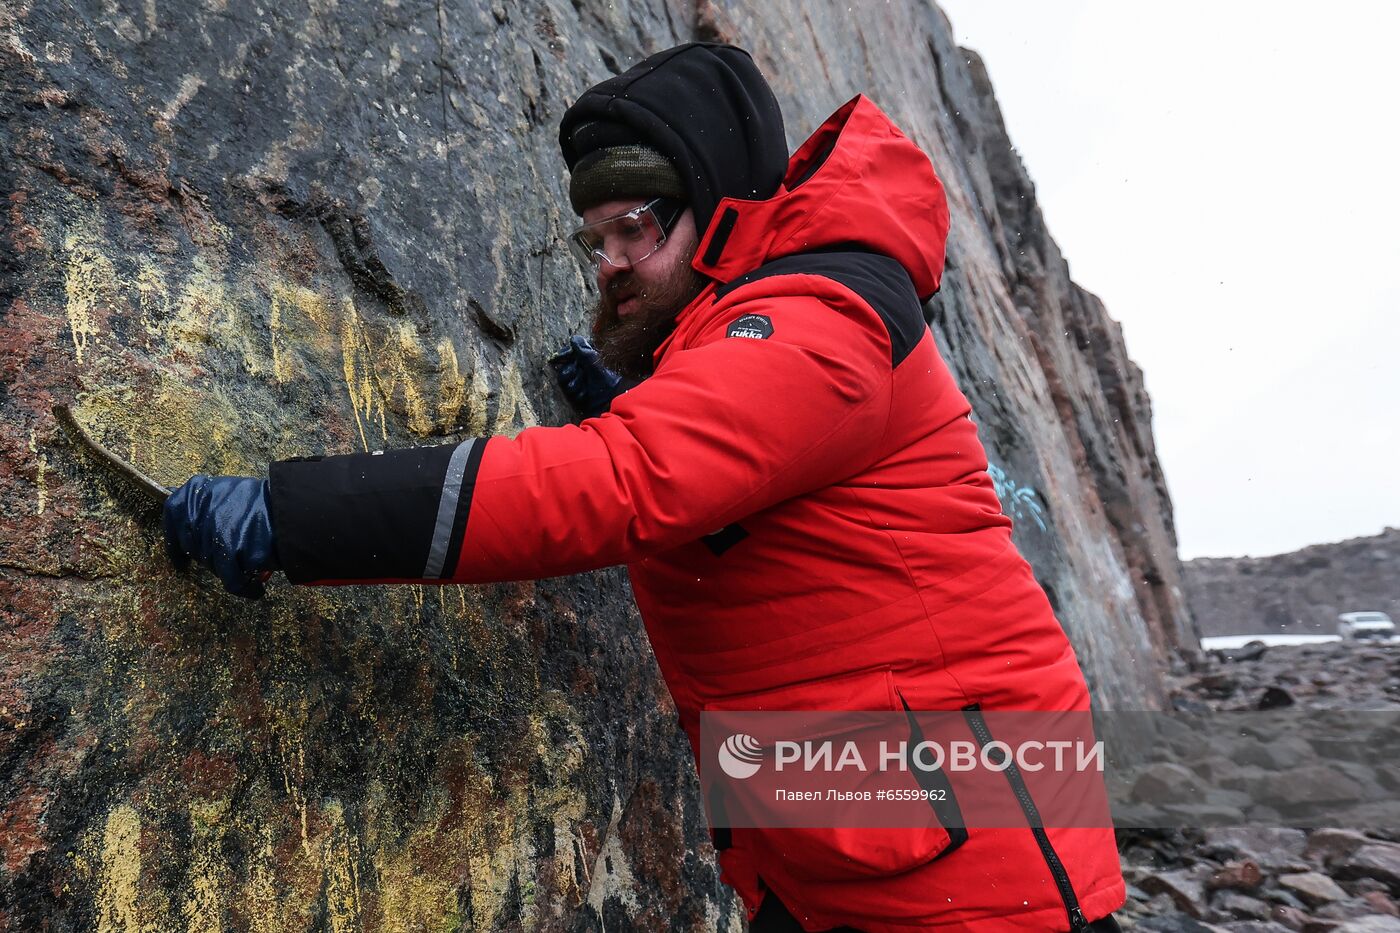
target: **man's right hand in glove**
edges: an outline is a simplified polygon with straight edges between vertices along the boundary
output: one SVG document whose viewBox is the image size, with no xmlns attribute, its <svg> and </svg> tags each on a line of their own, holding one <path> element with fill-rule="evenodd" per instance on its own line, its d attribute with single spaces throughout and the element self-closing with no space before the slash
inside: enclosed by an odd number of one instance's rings
<svg viewBox="0 0 1400 933">
<path fill-rule="evenodd" d="M 272 571 L 280 569 L 267 500 L 267 480 L 227 476 L 210 476 L 199 474 L 174 490 L 164 504 L 163 521 L 167 550 L 173 562 L 182 569 L 193 559 L 211 568 L 229 592 L 245 598 L 254 599 L 263 596 L 263 583 Z"/>
<path fill-rule="evenodd" d="M 625 379 L 602 364 L 599 353 L 584 336 L 574 335 L 567 346 L 549 360 L 561 390 L 572 407 L 584 418 L 595 417 L 608 410 L 612 402 L 617 396 L 638 384 L 635 380 Z"/>
</svg>

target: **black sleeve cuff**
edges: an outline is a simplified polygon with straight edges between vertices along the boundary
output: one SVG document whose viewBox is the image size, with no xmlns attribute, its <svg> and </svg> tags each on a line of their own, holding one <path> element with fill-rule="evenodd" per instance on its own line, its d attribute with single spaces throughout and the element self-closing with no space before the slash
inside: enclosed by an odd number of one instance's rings
<svg viewBox="0 0 1400 933">
<path fill-rule="evenodd" d="M 487 439 L 477 437 L 459 444 L 275 461 L 270 465 L 268 497 L 278 555 L 286 577 L 293 583 L 447 579 L 452 576 L 461 548 L 475 480 Z"/>
</svg>

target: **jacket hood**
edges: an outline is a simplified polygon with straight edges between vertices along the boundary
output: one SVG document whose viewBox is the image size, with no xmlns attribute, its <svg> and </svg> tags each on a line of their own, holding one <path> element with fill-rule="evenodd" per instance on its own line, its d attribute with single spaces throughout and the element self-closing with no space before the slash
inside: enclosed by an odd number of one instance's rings
<svg viewBox="0 0 1400 933">
<path fill-rule="evenodd" d="M 601 147 L 626 143 L 642 143 L 660 152 L 677 167 L 688 192 L 698 231 L 708 227 L 717 203 L 724 198 L 765 199 L 777 192 L 789 161 L 781 110 L 771 89 L 746 51 L 720 43 L 688 43 L 651 56 L 626 71 L 589 89 L 564 113 L 559 130 L 561 150 L 571 173 L 582 158 Z"/>
<path fill-rule="evenodd" d="M 726 283 L 766 262 L 786 255 L 841 245 L 868 249 L 896 259 L 909 272 L 920 300 L 925 302 L 940 288 L 950 218 L 944 190 L 927 155 L 897 128 L 869 98 L 859 94 L 831 115 L 792 156 L 778 191 L 765 201 L 724 197 L 701 237 L 692 265 L 698 272 Z"/>
</svg>

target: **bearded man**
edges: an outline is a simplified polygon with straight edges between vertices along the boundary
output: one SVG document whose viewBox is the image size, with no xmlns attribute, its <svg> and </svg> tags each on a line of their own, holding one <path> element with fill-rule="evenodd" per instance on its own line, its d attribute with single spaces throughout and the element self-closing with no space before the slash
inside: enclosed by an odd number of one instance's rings
<svg viewBox="0 0 1400 933">
<path fill-rule="evenodd" d="M 582 422 L 443 446 L 275 461 L 267 479 L 197 476 L 170 496 L 164 520 L 172 555 L 210 564 L 233 592 L 256 596 L 264 574 L 280 569 L 293 584 L 472 583 L 558 576 L 624 563 L 665 682 L 698 758 L 700 713 L 715 709 L 961 710 L 975 729 L 992 710 L 1089 711 L 1089 697 L 1071 645 L 1010 535 L 965 398 L 938 353 L 922 311 L 940 285 L 950 213 L 929 158 L 864 95 L 843 104 L 789 159 L 779 104 L 747 53 L 726 44 L 692 43 L 659 53 L 585 92 L 563 117 L 560 134 L 573 207 L 584 222 L 568 242 L 598 283 L 593 346 L 578 336 L 554 366 Z M 1125 894 L 1112 828 L 1040 826 L 1026 797 L 1027 827 L 993 828 L 946 823 L 907 833 L 746 828 L 713 831 L 723 879 L 742 896 L 753 931 L 1112 930 Z"/>
</svg>

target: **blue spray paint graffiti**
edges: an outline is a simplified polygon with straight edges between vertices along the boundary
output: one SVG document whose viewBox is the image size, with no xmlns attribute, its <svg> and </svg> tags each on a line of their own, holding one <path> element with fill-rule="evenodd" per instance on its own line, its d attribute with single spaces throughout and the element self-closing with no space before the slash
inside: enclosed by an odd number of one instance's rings
<svg viewBox="0 0 1400 933">
<path fill-rule="evenodd" d="M 1046 531 L 1047 527 L 1042 517 L 1043 507 L 1034 488 L 1029 486 L 1020 486 L 998 466 L 989 462 L 988 473 L 994 484 L 996 494 L 1003 504 L 1004 511 L 1016 521 L 1022 520 L 1025 513 L 1029 513 L 1041 530 Z"/>
</svg>

